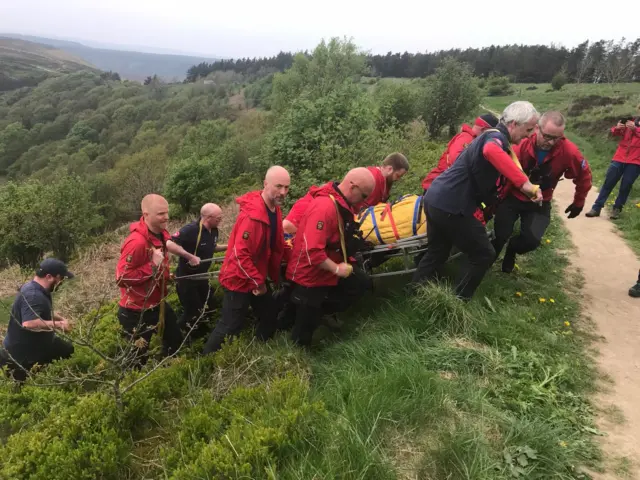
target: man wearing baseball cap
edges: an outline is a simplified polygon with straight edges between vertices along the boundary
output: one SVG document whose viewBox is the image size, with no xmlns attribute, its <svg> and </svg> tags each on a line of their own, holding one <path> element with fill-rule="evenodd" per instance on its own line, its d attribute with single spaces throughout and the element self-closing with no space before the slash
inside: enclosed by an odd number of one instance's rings
<svg viewBox="0 0 640 480">
<path fill-rule="evenodd" d="M 14 379 L 24 380 L 29 369 L 36 364 L 42 365 L 50 363 L 55 360 L 70 357 L 74 350 L 73 345 L 56 335 L 55 330 L 66 332 L 71 328 L 70 322 L 53 311 L 51 294 L 64 280 L 75 277 L 68 269 L 64 262 L 54 258 L 47 258 L 40 265 L 33 279 L 21 286 L 13 304 L 4 345 L 7 352 L 2 352 L 4 358 L 18 364 L 12 366 Z"/>
</svg>

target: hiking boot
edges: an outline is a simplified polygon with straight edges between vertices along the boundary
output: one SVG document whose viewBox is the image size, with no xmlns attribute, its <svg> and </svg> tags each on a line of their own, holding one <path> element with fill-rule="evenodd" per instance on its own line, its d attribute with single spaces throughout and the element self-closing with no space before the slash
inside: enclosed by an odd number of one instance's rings
<svg viewBox="0 0 640 480">
<path fill-rule="evenodd" d="M 320 325 L 327 327 L 330 331 L 335 332 L 340 332 L 344 324 L 339 318 L 337 314 L 328 314 L 323 316 L 320 321 Z"/>
<path fill-rule="evenodd" d="M 636 298 L 640 298 L 640 282 L 637 282 L 634 286 L 630 288 L 628 292 L 629 296 Z"/>
<path fill-rule="evenodd" d="M 585 214 L 585 216 L 591 218 L 600 216 L 600 211 L 592 208 L 590 211 Z"/>
<path fill-rule="evenodd" d="M 621 209 L 616 207 L 615 206 L 612 210 L 611 214 L 609 216 L 610 219 L 615 220 L 619 219 L 621 214 Z"/>
<path fill-rule="evenodd" d="M 508 248 L 503 258 L 502 267 L 502 271 L 505 273 L 510 273 L 514 270 L 515 266 L 516 257 L 516 253 L 509 249 Z"/>
</svg>

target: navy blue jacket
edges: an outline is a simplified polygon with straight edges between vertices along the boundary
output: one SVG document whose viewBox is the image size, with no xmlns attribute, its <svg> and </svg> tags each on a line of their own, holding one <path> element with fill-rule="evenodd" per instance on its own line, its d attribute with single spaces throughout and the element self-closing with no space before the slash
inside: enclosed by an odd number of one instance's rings
<svg viewBox="0 0 640 480">
<path fill-rule="evenodd" d="M 509 155 L 510 147 L 510 137 L 505 126 L 499 123 L 496 131 L 486 132 L 479 136 L 462 152 L 453 165 L 434 180 L 425 197 L 425 203 L 448 213 L 456 215 L 473 215 L 478 207 L 482 207 L 483 203 L 489 205 L 497 190 L 498 181 L 501 176 L 500 172 L 483 156 L 483 149 L 486 143 L 491 141 L 501 147 L 503 151 Z"/>
</svg>

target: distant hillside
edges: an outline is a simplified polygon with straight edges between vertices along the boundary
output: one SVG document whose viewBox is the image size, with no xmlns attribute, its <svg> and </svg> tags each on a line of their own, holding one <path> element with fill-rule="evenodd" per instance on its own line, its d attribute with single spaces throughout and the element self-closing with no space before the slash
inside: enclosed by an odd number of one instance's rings
<svg viewBox="0 0 640 480">
<path fill-rule="evenodd" d="M 124 79 L 143 81 L 148 76 L 157 75 L 166 81 L 176 80 L 181 81 L 185 78 L 187 70 L 195 64 L 214 61 L 218 59 L 214 57 L 209 58 L 185 55 L 160 54 L 101 48 L 93 48 L 77 42 L 25 35 L 11 34 L 0 34 L 0 36 L 11 37 L 53 46 L 80 57 L 101 70 L 117 72 Z"/>
<path fill-rule="evenodd" d="M 35 85 L 46 78 L 55 75 L 75 72 L 81 70 L 97 70 L 90 63 L 66 51 L 58 49 L 48 45 L 17 39 L 0 37 L 0 91 L 10 90 L 24 86 Z"/>
</svg>

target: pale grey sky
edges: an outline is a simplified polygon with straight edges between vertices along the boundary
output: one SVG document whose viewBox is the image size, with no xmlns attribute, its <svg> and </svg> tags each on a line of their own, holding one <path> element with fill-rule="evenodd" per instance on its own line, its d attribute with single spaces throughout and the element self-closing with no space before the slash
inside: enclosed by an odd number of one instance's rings
<svg viewBox="0 0 640 480">
<path fill-rule="evenodd" d="M 237 57 L 270 56 L 281 50 L 292 51 L 311 49 L 323 38 L 345 35 L 352 38 L 360 47 L 373 53 L 430 51 L 452 48 L 480 47 L 493 44 L 524 43 L 556 43 L 571 47 L 585 40 L 634 38 L 640 35 L 637 16 L 629 5 L 615 7 L 592 0 L 594 8 L 588 8 L 588 1 L 535 0 L 528 2 L 481 2 L 477 0 L 442 0 L 436 3 L 416 0 L 324 0 L 314 3 L 291 0 L 0 0 L 0 32 L 18 33 L 43 36 L 52 35 L 120 45 L 138 45 L 169 49 L 209 56 Z"/>
</svg>

